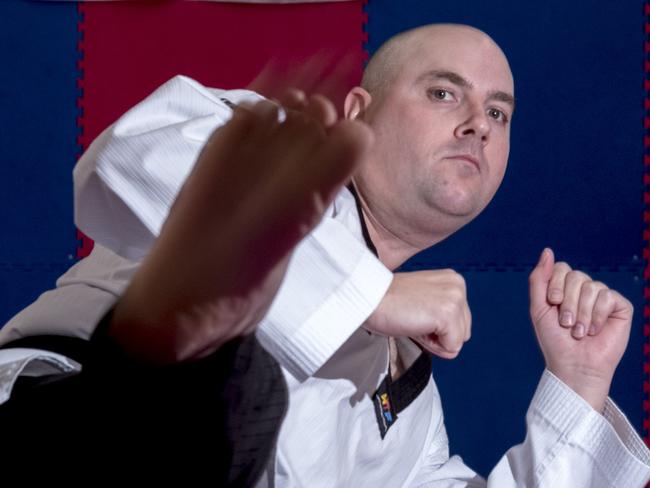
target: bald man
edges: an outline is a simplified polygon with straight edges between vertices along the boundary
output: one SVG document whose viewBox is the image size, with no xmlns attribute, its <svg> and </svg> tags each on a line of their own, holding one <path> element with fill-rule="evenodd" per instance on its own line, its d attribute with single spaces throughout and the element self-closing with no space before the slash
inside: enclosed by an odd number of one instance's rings
<svg viewBox="0 0 650 488">
<path fill-rule="evenodd" d="M 390 271 L 417 252 L 441 241 L 477 216 L 493 197 L 503 178 L 508 158 L 510 125 L 514 108 L 514 83 L 505 55 L 487 35 L 468 26 L 436 25 L 408 31 L 388 41 L 370 61 L 361 86 L 350 91 L 344 103 L 344 117 L 364 121 L 374 132 L 374 142 L 351 187 L 337 195 L 326 219 L 297 250 L 270 314 L 281 318 L 262 323 L 258 335 L 283 367 L 290 394 L 289 410 L 281 429 L 276 454 L 261 485 L 280 486 L 568 486 L 643 486 L 650 478 L 650 453 L 608 396 L 613 374 L 627 345 L 632 315 L 632 305 L 618 293 L 555 260 L 551 250 L 545 250 L 530 278 L 531 316 L 547 365 L 527 415 L 528 435 L 522 444 L 509 450 L 485 481 L 464 465 L 458 456 L 450 457 L 439 398 L 425 351 L 453 359 L 470 336 L 471 321 L 462 277 L 449 270 L 396 274 L 380 301 L 374 276 L 349 289 L 345 280 L 365 258 L 356 244 L 366 245 Z M 173 79 L 105 132 L 77 170 L 77 195 L 86 195 L 88 205 L 77 207 L 79 224 L 91 237 L 122 255 L 111 260 L 137 259 L 146 253 L 183 178 L 177 164 L 203 134 L 219 122 L 213 116 L 253 95 L 209 90 L 186 78 Z M 342 255 L 355 257 L 340 267 L 340 279 L 323 284 L 324 277 L 312 271 L 336 267 Z M 348 317 L 349 302 L 375 311 Z"/>
</svg>

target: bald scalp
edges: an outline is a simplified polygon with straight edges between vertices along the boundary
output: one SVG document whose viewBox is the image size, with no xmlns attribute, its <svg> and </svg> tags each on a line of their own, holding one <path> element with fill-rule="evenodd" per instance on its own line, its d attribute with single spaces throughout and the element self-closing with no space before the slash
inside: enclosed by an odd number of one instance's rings
<svg viewBox="0 0 650 488">
<path fill-rule="evenodd" d="M 361 82 L 361 87 L 372 94 L 378 94 L 384 87 L 389 86 L 403 65 L 415 51 L 425 40 L 437 35 L 443 36 L 452 32 L 456 33 L 465 31 L 469 35 L 479 36 L 492 43 L 498 48 L 497 44 L 486 34 L 482 31 L 470 26 L 459 24 L 430 24 L 405 31 L 393 36 L 383 43 L 370 59 L 365 69 Z"/>
</svg>

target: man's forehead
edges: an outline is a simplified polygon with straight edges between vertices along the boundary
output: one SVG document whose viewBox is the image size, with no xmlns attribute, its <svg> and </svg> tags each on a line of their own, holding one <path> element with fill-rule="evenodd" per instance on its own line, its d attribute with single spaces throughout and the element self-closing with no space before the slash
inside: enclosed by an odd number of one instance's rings
<svg viewBox="0 0 650 488">
<path fill-rule="evenodd" d="M 423 47 L 427 50 L 436 50 L 441 53 L 464 48 L 477 49 L 482 49 L 486 48 L 493 49 L 502 55 L 503 54 L 500 48 L 492 38 L 484 32 L 472 27 L 464 25 L 446 24 L 434 24 L 408 31 L 404 39 L 404 46 L 409 45 L 419 47 Z"/>
<path fill-rule="evenodd" d="M 481 56 L 481 53 L 473 53 L 469 56 L 455 56 L 451 55 L 437 56 L 433 52 L 428 52 L 424 55 L 416 52 L 409 58 L 404 59 L 397 73 L 397 78 L 402 77 L 403 81 L 416 84 L 440 81 L 448 82 L 464 89 L 476 89 L 486 92 L 502 92 L 512 97 L 514 93 L 514 81 L 508 64 L 504 57 L 500 59 L 490 56 Z"/>
<path fill-rule="evenodd" d="M 415 31 L 407 38 L 397 54 L 402 58 L 399 64 L 407 71 L 419 78 L 426 76 L 434 79 L 441 71 L 450 74 L 450 81 L 455 81 L 459 84 L 483 85 L 485 83 L 497 85 L 488 89 L 513 92 L 513 79 L 507 59 L 498 45 L 486 34 L 476 29 L 467 26 L 447 25 L 432 25 Z"/>
<path fill-rule="evenodd" d="M 376 96 L 401 86 L 410 85 L 423 74 L 435 71 L 444 71 L 457 74 L 484 92 L 499 91 L 513 96 L 514 83 L 507 59 L 497 44 L 486 34 L 479 30 L 469 26 L 452 24 L 435 24 L 420 27 L 406 31 L 393 37 L 384 43 L 372 57 L 366 67 L 361 86 Z"/>
</svg>

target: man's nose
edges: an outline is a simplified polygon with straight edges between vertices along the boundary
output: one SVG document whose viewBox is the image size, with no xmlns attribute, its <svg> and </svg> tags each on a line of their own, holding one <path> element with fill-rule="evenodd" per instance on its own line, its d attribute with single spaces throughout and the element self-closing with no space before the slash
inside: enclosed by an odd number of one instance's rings
<svg viewBox="0 0 650 488">
<path fill-rule="evenodd" d="M 487 113 L 482 106 L 476 105 L 471 105 L 464 115 L 462 122 L 455 128 L 455 136 L 458 138 L 464 138 L 473 136 L 480 138 L 483 146 L 484 146 L 488 143 L 491 127 L 489 122 Z"/>
</svg>

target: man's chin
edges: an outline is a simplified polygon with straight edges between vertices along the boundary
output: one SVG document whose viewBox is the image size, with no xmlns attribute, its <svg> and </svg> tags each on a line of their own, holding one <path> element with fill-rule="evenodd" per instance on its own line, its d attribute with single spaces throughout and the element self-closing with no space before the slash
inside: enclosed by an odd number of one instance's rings
<svg viewBox="0 0 650 488">
<path fill-rule="evenodd" d="M 477 216 L 483 208 L 474 196 L 463 195 L 462 197 L 439 199 L 433 203 L 432 207 L 439 213 L 443 214 L 451 218 L 455 218 L 468 222 Z"/>
</svg>

